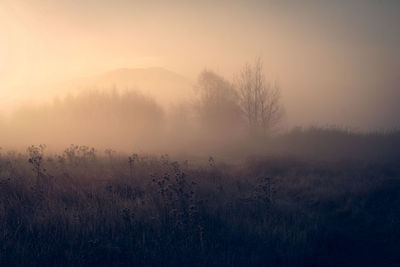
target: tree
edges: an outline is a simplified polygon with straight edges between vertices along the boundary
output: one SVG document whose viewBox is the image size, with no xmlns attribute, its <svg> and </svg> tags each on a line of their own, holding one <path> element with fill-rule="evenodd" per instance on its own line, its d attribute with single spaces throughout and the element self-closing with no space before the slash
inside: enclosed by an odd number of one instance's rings
<svg viewBox="0 0 400 267">
<path fill-rule="evenodd" d="M 222 77 L 212 71 L 204 70 L 199 76 L 197 84 L 198 97 L 197 108 L 200 121 L 202 124 L 209 131 L 222 133 L 227 130 L 232 130 L 234 127 L 238 126 L 241 121 L 239 102 L 239 97 L 232 83 L 226 80 Z"/>
<path fill-rule="evenodd" d="M 237 78 L 236 84 L 239 98 L 239 103 L 242 111 L 248 123 L 250 130 L 254 133 L 258 133 L 267 134 L 280 122 L 284 114 L 283 108 L 280 101 L 280 89 L 276 84 L 272 84 L 266 81 L 263 68 L 263 63 L 261 59 L 257 58 L 252 66 L 247 63 L 242 69 Z"/>
</svg>

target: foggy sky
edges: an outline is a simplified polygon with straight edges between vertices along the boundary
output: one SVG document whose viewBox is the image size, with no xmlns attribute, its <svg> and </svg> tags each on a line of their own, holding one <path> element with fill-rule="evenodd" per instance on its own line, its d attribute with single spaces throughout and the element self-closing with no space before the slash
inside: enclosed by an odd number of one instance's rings
<svg viewBox="0 0 400 267">
<path fill-rule="evenodd" d="M 23 0 L 19 1 L 3 0 L 0 4 L 0 89 L 1 105 L 8 105 L 25 92 L 14 89 L 22 86 L 35 85 L 34 94 L 42 94 L 37 85 L 96 74 L 122 67 L 134 68 L 160 66 L 194 79 L 203 68 L 212 68 L 230 80 L 243 63 L 261 55 L 269 78 L 278 81 L 281 87 L 287 115 L 285 125 L 316 124 L 320 125 L 337 124 L 358 128 L 369 129 L 399 127 L 400 101 L 400 2 L 367 0 L 349 1 L 181 1 L 66 0 L 46 1 Z"/>
</svg>

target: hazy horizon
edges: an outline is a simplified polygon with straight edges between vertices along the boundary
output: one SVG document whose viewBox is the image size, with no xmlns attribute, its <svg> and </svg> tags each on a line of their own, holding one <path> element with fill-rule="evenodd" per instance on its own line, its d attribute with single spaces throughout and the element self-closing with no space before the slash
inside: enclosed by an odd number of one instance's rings
<svg viewBox="0 0 400 267">
<path fill-rule="evenodd" d="M 231 81 L 245 62 L 251 62 L 260 55 L 263 60 L 268 81 L 278 81 L 282 91 L 282 99 L 286 112 L 285 123 L 287 127 L 298 125 L 342 125 L 350 128 L 371 130 L 400 128 L 399 114 L 400 84 L 398 72 L 400 59 L 400 3 L 395 1 L 337 1 L 333 2 L 309 1 L 208 1 L 145 1 L 89 1 L 79 2 L 62 0 L 49 2 L 41 2 L 32 0 L 18 1 L 5 0 L 0 5 L 0 93 L 2 107 L 12 106 L 28 96 L 64 95 L 55 85 L 83 77 L 95 77 L 123 67 L 130 69 L 160 67 L 186 77 L 191 83 L 195 83 L 198 75 L 204 68 L 213 70 Z"/>
</svg>

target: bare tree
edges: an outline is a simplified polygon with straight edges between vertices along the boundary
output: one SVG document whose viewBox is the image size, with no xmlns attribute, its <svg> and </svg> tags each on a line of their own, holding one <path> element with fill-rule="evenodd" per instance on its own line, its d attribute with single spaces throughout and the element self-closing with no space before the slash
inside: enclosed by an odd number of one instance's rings
<svg viewBox="0 0 400 267">
<path fill-rule="evenodd" d="M 249 127 L 252 132 L 260 132 L 267 135 L 281 120 L 284 114 L 280 99 L 280 89 L 275 83 L 273 84 L 267 82 L 264 74 L 262 58 L 257 58 L 253 65 L 245 64 L 238 76 L 236 83 L 242 111 L 247 120 Z"/>
</svg>

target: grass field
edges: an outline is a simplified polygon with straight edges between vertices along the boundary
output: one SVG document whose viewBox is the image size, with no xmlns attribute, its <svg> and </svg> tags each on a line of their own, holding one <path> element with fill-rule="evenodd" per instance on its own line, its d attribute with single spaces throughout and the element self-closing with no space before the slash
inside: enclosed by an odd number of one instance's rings
<svg viewBox="0 0 400 267">
<path fill-rule="evenodd" d="M 223 266 L 400 266 L 400 167 L 396 160 L 313 160 L 295 156 L 275 156 L 251 157 L 230 165 L 210 156 L 200 163 L 189 160 L 176 160 L 166 155 L 126 155 L 107 150 L 105 154 L 85 147 L 72 146 L 58 154 L 45 153 L 44 147 L 31 146 L 26 153 L 3 152 L 0 159 L 0 266 L 7 266 Z"/>
</svg>

